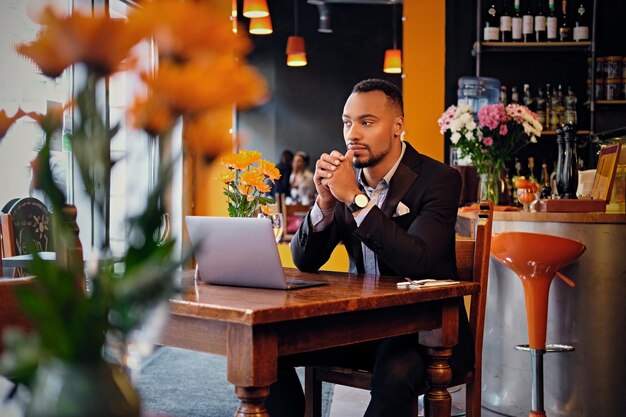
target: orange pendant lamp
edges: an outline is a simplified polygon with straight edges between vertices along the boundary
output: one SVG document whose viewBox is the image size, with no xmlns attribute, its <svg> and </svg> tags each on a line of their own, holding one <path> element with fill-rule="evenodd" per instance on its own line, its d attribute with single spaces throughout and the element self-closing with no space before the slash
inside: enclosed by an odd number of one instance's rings
<svg viewBox="0 0 626 417">
<path fill-rule="evenodd" d="M 288 37 L 287 48 L 286 46 L 287 61 L 287 65 L 294 67 L 307 66 L 307 60 L 304 38 L 298 35 L 298 17 L 297 0 L 294 0 L 294 35 Z"/>
<path fill-rule="evenodd" d="M 269 15 L 265 17 L 255 18 L 251 18 L 250 21 L 249 33 L 257 35 L 265 35 L 273 33 L 273 28 L 270 16 Z"/>
<path fill-rule="evenodd" d="M 256 18 L 265 17 L 269 15 L 269 11 L 268 6 L 266 0 L 244 0 L 243 7 L 243 16 L 250 18 Z"/>
<path fill-rule="evenodd" d="M 393 37 L 393 49 L 387 49 L 385 52 L 384 63 L 383 68 L 383 72 L 393 74 L 402 74 L 402 54 L 401 50 L 397 48 L 396 11 L 396 3 L 391 7 L 393 7 L 392 17 Z"/>
<path fill-rule="evenodd" d="M 237 0 L 232 0 L 231 3 L 231 14 L 230 18 L 231 22 L 232 30 L 233 33 L 237 33 L 237 17 L 238 13 L 237 6 Z"/>
</svg>

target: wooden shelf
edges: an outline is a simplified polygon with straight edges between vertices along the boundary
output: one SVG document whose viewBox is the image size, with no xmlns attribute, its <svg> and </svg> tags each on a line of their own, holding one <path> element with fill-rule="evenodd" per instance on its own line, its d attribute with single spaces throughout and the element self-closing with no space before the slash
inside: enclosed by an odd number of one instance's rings
<svg viewBox="0 0 626 417">
<path fill-rule="evenodd" d="M 541 136 L 554 136 L 556 135 L 556 131 L 554 130 L 543 130 Z M 591 133 L 590 130 L 578 130 L 574 133 L 578 136 L 583 135 L 588 135 Z"/>
<path fill-rule="evenodd" d="M 561 51 L 585 51 L 591 48 L 591 42 L 587 41 L 583 42 L 481 42 L 481 46 L 483 47 L 483 52 L 499 52 L 516 51 L 520 52 L 525 51 L 533 52 L 542 51 L 550 52 Z"/>
<path fill-rule="evenodd" d="M 626 100 L 596 100 L 595 103 L 599 105 L 626 105 Z"/>
</svg>

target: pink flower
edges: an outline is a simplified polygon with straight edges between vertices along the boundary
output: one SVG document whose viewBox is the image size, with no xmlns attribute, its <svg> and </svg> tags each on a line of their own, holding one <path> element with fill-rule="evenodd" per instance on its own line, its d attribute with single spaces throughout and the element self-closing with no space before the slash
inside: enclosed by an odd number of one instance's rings
<svg viewBox="0 0 626 417">
<path fill-rule="evenodd" d="M 483 144 L 488 147 L 493 145 L 493 141 L 494 142 L 492 137 L 488 136 L 483 139 Z"/>
<path fill-rule="evenodd" d="M 500 127 L 499 132 L 499 134 L 503 136 L 507 134 L 508 132 L 508 128 L 506 124 L 502 124 Z"/>
<path fill-rule="evenodd" d="M 510 119 L 507 114 L 503 105 L 499 104 L 495 104 L 493 105 L 488 105 L 484 106 L 480 109 L 478 113 L 479 127 L 486 127 L 493 130 L 497 128 L 500 124 L 505 123 Z"/>
</svg>

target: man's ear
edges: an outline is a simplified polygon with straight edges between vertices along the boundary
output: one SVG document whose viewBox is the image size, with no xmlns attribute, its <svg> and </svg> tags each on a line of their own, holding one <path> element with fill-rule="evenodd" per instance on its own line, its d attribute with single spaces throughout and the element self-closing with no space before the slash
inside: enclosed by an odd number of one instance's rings
<svg viewBox="0 0 626 417">
<path fill-rule="evenodd" d="M 393 130 L 394 128 L 394 134 L 400 136 L 401 134 L 404 130 L 404 117 L 402 116 L 398 116 L 395 118 Z"/>
</svg>

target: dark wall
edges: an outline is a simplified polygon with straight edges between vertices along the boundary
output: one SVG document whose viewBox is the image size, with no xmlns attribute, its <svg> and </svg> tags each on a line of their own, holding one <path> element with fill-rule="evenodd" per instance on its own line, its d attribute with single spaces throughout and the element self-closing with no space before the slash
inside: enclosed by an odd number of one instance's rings
<svg viewBox="0 0 626 417">
<path fill-rule="evenodd" d="M 293 151 L 304 150 L 311 155 L 311 168 L 320 154 L 334 149 L 345 150 L 343 142 L 341 116 L 344 104 L 354 84 L 363 79 L 376 77 L 386 79 L 401 87 L 401 76 L 386 74 L 382 72 L 384 51 L 392 46 L 392 7 L 383 5 L 330 4 L 333 33 L 318 33 L 319 16 L 317 7 L 309 4 L 304 0 L 298 1 L 299 23 L 298 34 L 305 38 L 308 63 L 306 67 L 287 67 L 285 49 L 288 36 L 294 34 L 294 16 L 293 1 L 268 1 L 275 33 L 264 36 L 250 36 L 254 43 L 254 49 L 248 58 L 262 73 L 270 83 L 271 97 L 266 104 L 250 111 L 240 113 L 238 127 L 245 140 L 243 147 L 261 151 L 266 159 L 277 161 L 282 150 L 289 149 Z M 401 47 L 401 11 L 399 5 L 397 11 L 398 46 Z M 247 31 L 248 19 L 241 18 L 241 22 Z M 238 8 L 241 14 L 241 0 Z"/>
</svg>

